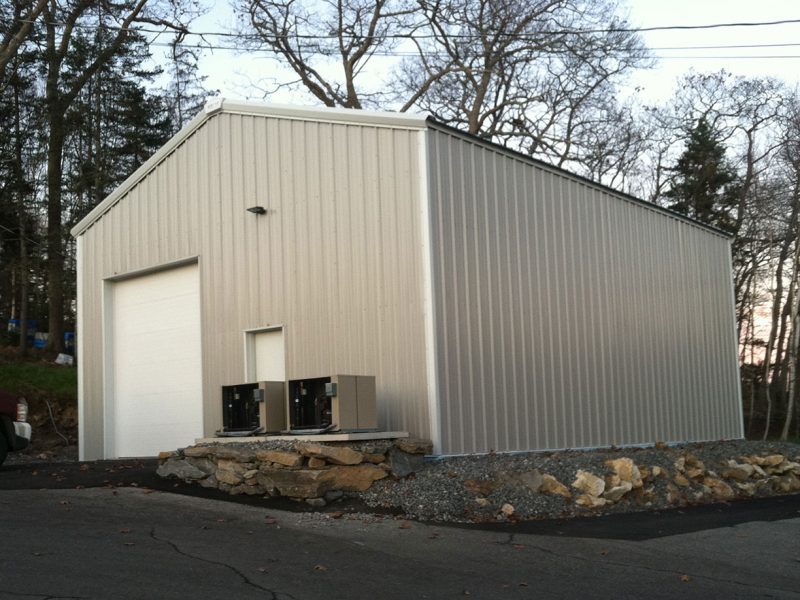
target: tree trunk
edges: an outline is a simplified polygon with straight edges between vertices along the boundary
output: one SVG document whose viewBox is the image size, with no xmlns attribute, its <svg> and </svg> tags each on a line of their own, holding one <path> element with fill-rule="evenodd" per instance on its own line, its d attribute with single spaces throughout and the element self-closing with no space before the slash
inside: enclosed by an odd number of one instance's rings
<svg viewBox="0 0 800 600">
<path fill-rule="evenodd" d="M 771 364 L 779 329 L 784 285 L 784 266 L 789 257 L 793 240 L 791 233 L 788 233 L 782 243 L 775 271 L 775 287 L 771 315 L 771 325 L 764 358 L 764 378 L 765 394 L 767 402 L 767 416 L 762 439 L 766 440 L 769 433 L 772 408 L 772 401 L 770 385 L 771 381 Z M 794 232 L 797 228 L 800 191 L 800 183 L 794 188 L 794 201 L 790 218 L 788 232 Z"/>
<path fill-rule="evenodd" d="M 780 315 L 780 330 L 778 334 L 772 378 L 772 382 L 777 384 L 777 388 L 781 394 L 782 405 L 791 401 L 789 397 L 785 395 L 787 376 L 787 364 L 791 358 L 790 353 L 790 342 L 787 338 L 791 337 L 791 328 L 793 308 L 797 298 L 797 266 L 795 262 L 788 290 L 787 298 Z M 792 208 L 786 237 L 781 247 L 780 260 L 784 262 L 789 259 L 792 244 L 797 244 L 796 234 L 800 209 L 800 189 L 795 185 Z M 784 356 L 784 344 L 786 347 Z"/>
<path fill-rule="evenodd" d="M 780 438 L 782 440 L 787 440 L 794 415 L 797 392 L 797 360 L 798 348 L 800 345 L 800 320 L 798 311 L 795 309 L 793 318 L 792 331 L 792 338 L 791 342 L 792 350 L 789 356 L 789 364 L 787 376 L 788 386 L 786 415 Z"/>
<path fill-rule="evenodd" d="M 50 106 L 49 120 L 49 135 L 47 157 L 47 256 L 48 322 L 49 326 L 48 349 L 63 353 L 64 309 L 64 263 L 62 217 L 62 160 L 65 128 L 64 119 L 59 107 Z"/>
<path fill-rule="evenodd" d="M 755 403 L 755 381 L 751 377 L 749 385 L 749 407 L 747 429 L 747 437 L 749 438 L 751 434 L 752 430 L 753 415 Z"/>
<path fill-rule="evenodd" d="M 789 342 L 787 338 L 790 334 L 790 325 L 792 310 L 794 299 L 794 287 L 790 286 L 789 292 L 781 313 L 780 320 L 780 329 L 777 338 L 777 344 L 775 352 L 775 358 L 772 377 L 772 381 L 779 383 L 779 389 L 784 390 L 786 367 L 785 353 L 788 352 L 788 346 Z"/>
<path fill-rule="evenodd" d="M 19 355 L 24 357 L 27 353 L 28 319 L 29 272 L 28 259 L 28 254 L 26 240 L 27 233 L 25 212 L 21 194 L 20 193 L 19 204 L 20 250 L 20 263 L 19 267 L 20 275 L 20 307 L 19 311 L 20 327 Z"/>
<path fill-rule="evenodd" d="M 795 242 L 795 252 L 793 268 L 793 277 L 791 293 L 794 297 L 791 321 L 791 329 L 790 340 L 787 346 L 788 367 L 787 371 L 787 411 L 780 438 L 782 441 L 787 439 L 794 414 L 796 397 L 798 392 L 797 377 L 797 370 L 798 354 L 800 350 L 800 296 L 800 242 L 798 238 Z"/>
<path fill-rule="evenodd" d="M 20 337 L 18 349 L 20 355 L 24 357 L 27 353 L 29 274 L 28 260 L 26 211 L 24 202 L 26 193 L 23 165 L 23 148 L 20 119 L 19 86 L 19 79 L 16 75 L 12 78 L 14 106 L 14 171 L 16 182 L 15 198 L 18 213 L 20 254 L 19 261 L 19 329 Z"/>
</svg>

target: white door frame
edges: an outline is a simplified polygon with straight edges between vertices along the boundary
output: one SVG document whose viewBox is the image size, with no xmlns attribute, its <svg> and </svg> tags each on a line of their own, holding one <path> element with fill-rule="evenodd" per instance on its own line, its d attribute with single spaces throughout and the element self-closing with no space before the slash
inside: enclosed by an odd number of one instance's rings
<svg viewBox="0 0 800 600">
<path fill-rule="evenodd" d="M 251 383 L 256 382 L 255 345 L 255 338 L 256 334 L 274 331 L 282 331 L 284 335 L 283 339 L 284 343 L 284 361 L 286 354 L 286 349 L 285 328 L 283 324 L 278 324 L 274 325 L 270 325 L 243 330 L 244 354 L 244 382 Z"/>
</svg>

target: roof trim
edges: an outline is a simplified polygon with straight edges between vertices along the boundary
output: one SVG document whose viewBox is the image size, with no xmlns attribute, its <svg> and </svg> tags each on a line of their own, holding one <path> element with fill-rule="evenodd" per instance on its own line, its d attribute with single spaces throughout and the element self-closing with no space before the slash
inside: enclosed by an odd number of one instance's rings
<svg viewBox="0 0 800 600">
<path fill-rule="evenodd" d="M 441 122 L 430 116 L 427 119 L 429 126 L 467 139 L 471 141 L 505 153 L 535 165 L 551 172 L 573 178 L 585 184 L 601 190 L 654 211 L 659 212 L 707 231 L 729 240 L 733 238 L 732 234 L 668 208 L 644 200 L 565 169 L 548 163 L 508 147 L 466 132 L 450 125 Z"/>
<path fill-rule="evenodd" d="M 425 129 L 427 125 L 427 115 L 412 113 L 406 113 L 375 111 L 360 109 L 321 107 L 312 107 L 278 104 L 269 104 L 239 101 L 232 101 L 224 99 L 213 98 L 207 104 L 204 111 L 209 114 L 220 112 L 248 115 L 275 117 L 322 122 L 349 123 L 364 125 L 376 125 L 412 129 Z"/>
<path fill-rule="evenodd" d="M 466 132 L 422 114 L 371 111 L 359 109 L 309 107 L 236 101 L 216 97 L 210 99 L 202 110 L 185 126 L 70 230 L 74 237 L 80 236 L 208 120 L 218 114 L 222 113 L 335 123 L 347 123 L 407 129 L 425 129 L 431 127 L 439 129 L 513 156 L 551 172 L 567 176 L 621 198 L 696 226 L 727 239 L 733 238 L 731 234 L 672 210 L 643 200 L 562 168 L 554 166 L 513 149 Z"/>
<path fill-rule="evenodd" d="M 408 129 L 427 129 L 426 115 L 389 112 L 370 111 L 358 109 L 302 107 L 287 105 L 232 101 L 217 97 L 209 100 L 201 111 L 185 126 L 168 141 L 71 229 L 71 235 L 76 238 L 83 233 L 164 160 L 208 120 L 218 114 L 222 113 L 259 116 L 333 123 L 346 123 Z"/>
</svg>

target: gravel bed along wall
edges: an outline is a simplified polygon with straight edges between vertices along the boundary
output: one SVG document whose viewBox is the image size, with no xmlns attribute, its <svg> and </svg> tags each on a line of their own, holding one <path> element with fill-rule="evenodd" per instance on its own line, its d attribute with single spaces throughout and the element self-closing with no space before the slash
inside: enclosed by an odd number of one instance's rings
<svg viewBox="0 0 800 600">
<path fill-rule="evenodd" d="M 665 447 L 658 447 L 454 457 L 428 461 L 424 469 L 407 479 L 379 481 L 358 496 L 372 507 L 399 508 L 409 517 L 425 520 L 470 522 L 525 519 L 557 518 L 578 515 L 651 510 L 800 491 L 800 446 L 788 443 L 744 441 L 724 441 Z M 627 462 L 637 467 L 638 479 L 626 492 L 619 474 L 608 461 L 616 461 L 623 471 Z M 769 456 L 772 466 L 748 463 L 763 462 Z M 546 482 L 552 480 L 562 484 L 558 488 Z M 615 493 L 604 499 L 615 488 Z"/>
<path fill-rule="evenodd" d="M 410 518 L 434 521 L 471 522 L 560 518 L 578 515 L 650 510 L 787 493 L 800 491 L 800 446 L 789 443 L 745 441 L 729 441 L 655 447 L 449 457 L 420 459 L 423 452 L 430 452 L 429 442 L 400 441 L 312 444 L 282 441 L 195 446 L 162 456 L 159 475 L 176 477 L 234 494 L 292 497 L 318 509 L 350 497 L 374 509 L 398 511 Z"/>
</svg>

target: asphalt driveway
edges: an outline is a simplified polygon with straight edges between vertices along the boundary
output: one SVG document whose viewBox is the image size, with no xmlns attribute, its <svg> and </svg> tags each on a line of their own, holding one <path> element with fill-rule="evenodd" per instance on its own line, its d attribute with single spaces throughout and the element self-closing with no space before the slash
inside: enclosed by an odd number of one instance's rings
<svg viewBox="0 0 800 600">
<path fill-rule="evenodd" d="M 0 493 L 3 538 L 14 542 L 0 546 L 0 598 L 152 598 L 393 599 L 430 598 L 800 598 L 800 564 L 798 557 L 800 516 L 768 522 L 758 521 L 636 541 L 621 539 L 441 527 L 381 517 L 288 512 L 155 491 L 126 487 L 85 489 L 5 490 Z"/>
<path fill-rule="evenodd" d="M 553 519 L 515 523 L 482 524 L 458 527 L 517 533 L 633 540 L 640 540 L 730 526 L 753 521 L 776 521 L 800 517 L 800 494 L 655 512 L 644 512 L 575 519 Z M 157 460 L 129 460 L 26 464 L 0 466 L 0 494 L 4 490 L 75 490 L 97 488 L 111 489 L 129 487 L 146 491 L 152 490 L 268 509 L 295 512 L 307 512 L 312 510 L 308 505 L 283 498 L 264 499 L 258 496 L 230 496 L 217 490 L 204 488 L 173 479 L 164 479 L 156 476 Z M 319 512 L 349 514 L 376 511 L 355 501 L 344 501 L 327 506 Z M 394 513 L 384 511 L 388 516 Z"/>
</svg>

